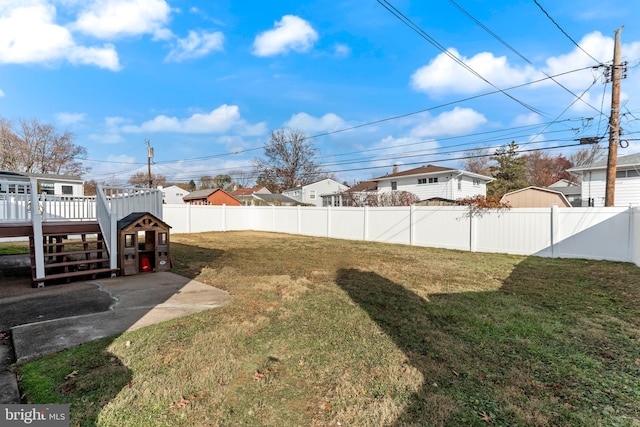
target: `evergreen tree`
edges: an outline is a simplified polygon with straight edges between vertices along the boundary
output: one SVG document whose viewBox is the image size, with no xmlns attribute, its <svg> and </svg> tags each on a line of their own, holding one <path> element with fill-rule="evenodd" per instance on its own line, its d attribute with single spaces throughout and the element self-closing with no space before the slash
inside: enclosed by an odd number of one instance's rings
<svg viewBox="0 0 640 427">
<path fill-rule="evenodd" d="M 518 154 L 518 146 L 513 140 L 509 145 L 499 148 L 491 158 L 496 164 L 490 168 L 495 180 L 488 185 L 487 190 L 488 195 L 493 196 L 501 196 L 508 192 L 524 188 L 528 186 L 526 178 L 526 159 Z"/>
</svg>

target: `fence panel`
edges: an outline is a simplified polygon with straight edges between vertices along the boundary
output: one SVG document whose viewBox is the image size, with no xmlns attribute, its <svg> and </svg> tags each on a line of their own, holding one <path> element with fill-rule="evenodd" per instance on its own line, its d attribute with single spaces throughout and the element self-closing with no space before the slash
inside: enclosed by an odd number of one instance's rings
<svg viewBox="0 0 640 427">
<path fill-rule="evenodd" d="M 329 213 L 327 208 L 301 207 L 300 210 L 300 215 L 301 219 L 299 227 L 300 227 L 300 234 L 312 236 L 328 236 L 328 217 Z"/>
<path fill-rule="evenodd" d="M 632 260 L 631 222 L 634 209 L 620 208 L 574 208 L 572 209 L 562 209 L 559 218 L 558 240 L 554 248 L 555 256 L 571 258 L 587 258 L 617 260 Z"/>
<path fill-rule="evenodd" d="M 364 218 L 365 212 L 364 208 L 330 208 L 331 215 L 329 236 L 337 238 L 356 240 L 363 240 L 365 235 L 365 223 Z"/>
<path fill-rule="evenodd" d="M 472 217 L 475 241 L 474 250 L 481 252 L 490 252 L 526 255 L 552 256 L 551 239 L 551 209 L 545 208 L 523 208 L 481 213 L 477 214 Z"/>
<path fill-rule="evenodd" d="M 410 211 L 408 207 L 390 207 L 386 208 L 369 208 L 368 213 L 368 240 L 380 242 L 392 243 L 409 244 L 411 241 L 410 231 L 411 231 L 410 217 L 409 213 Z"/>
<path fill-rule="evenodd" d="M 260 209 L 269 209 L 272 215 L 272 228 L 260 228 L 260 230 L 269 231 L 294 234 L 298 234 L 299 211 L 299 207 L 265 207 Z M 270 225 L 265 223 L 266 227 Z"/>
<path fill-rule="evenodd" d="M 414 210 L 414 216 L 413 220 L 414 228 L 414 244 L 421 246 L 463 250 L 470 250 L 470 220 L 468 208 L 464 207 L 443 206 L 439 207 L 416 207 Z"/>
</svg>

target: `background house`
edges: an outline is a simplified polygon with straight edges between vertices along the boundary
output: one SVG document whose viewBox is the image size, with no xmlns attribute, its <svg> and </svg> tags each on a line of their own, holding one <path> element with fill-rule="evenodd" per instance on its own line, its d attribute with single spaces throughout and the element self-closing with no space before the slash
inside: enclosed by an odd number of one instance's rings
<svg viewBox="0 0 640 427">
<path fill-rule="evenodd" d="M 555 205 L 559 207 L 571 207 L 571 205 L 563 193 L 551 189 L 531 186 L 526 188 L 514 191 L 504 194 L 500 201 L 503 203 L 507 203 L 513 208 L 549 208 Z"/>
<path fill-rule="evenodd" d="M 486 186 L 493 178 L 479 174 L 433 165 L 429 165 L 394 173 L 374 179 L 377 183 L 377 191 L 384 192 L 397 190 L 410 192 L 418 196 L 420 200 L 438 198 L 452 200 L 476 196 L 486 196 Z"/>
<path fill-rule="evenodd" d="M 252 204 L 260 206 L 294 206 L 302 204 L 295 200 L 281 194 L 263 193 L 254 193 L 253 196 L 254 200 Z"/>
<path fill-rule="evenodd" d="M 241 206 L 241 202 L 222 189 L 212 189 L 198 190 L 190 193 L 183 197 L 183 201 L 188 204 L 197 205 L 218 205 L 237 206 Z"/>
<path fill-rule="evenodd" d="M 28 181 L 32 178 L 35 178 L 37 182 L 37 190 L 38 194 L 46 194 L 60 196 L 84 196 L 84 181 L 80 177 L 68 175 L 44 174 L 33 174 L 14 172 L 0 171 L 1 176 L 11 180 L 21 180 Z"/>
<path fill-rule="evenodd" d="M 619 157 L 617 158 L 617 170 L 615 184 L 615 189 L 614 206 L 618 206 L 622 207 L 640 204 L 640 153 Z M 580 177 L 582 181 L 581 192 L 582 202 L 582 206 L 590 206 L 601 207 L 605 205 L 606 174 L 607 164 L 607 159 L 588 165 L 571 168 L 568 171 Z"/>
<path fill-rule="evenodd" d="M 325 179 L 320 181 L 297 187 L 283 191 L 283 195 L 295 200 L 299 203 L 319 206 L 323 205 L 323 196 L 336 195 L 350 188 L 332 179 Z"/>
<path fill-rule="evenodd" d="M 189 194 L 189 192 L 180 187 L 173 185 L 167 187 L 157 186 L 162 191 L 163 195 L 163 203 L 170 204 L 180 204 L 184 203 L 183 197 Z"/>
<path fill-rule="evenodd" d="M 562 179 L 550 185 L 546 188 L 563 193 L 569 202 L 573 207 L 582 207 L 582 190 L 581 185 L 570 181 L 565 179 Z"/>
<path fill-rule="evenodd" d="M 245 206 L 254 205 L 259 198 L 256 198 L 254 195 L 272 194 L 266 187 L 254 187 L 250 188 L 240 188 L 228 193 L 237 199 Z"/>
<path fill-rule="evenodd" d="M 323 206 L 368 206 L 368 199 L 373 195 L 377 194 L 377 182 L 373 181 L 365 181 L 357 184 L 345 191 L 339 194 L 331 194 L 323 195 Z"/>
</svg>

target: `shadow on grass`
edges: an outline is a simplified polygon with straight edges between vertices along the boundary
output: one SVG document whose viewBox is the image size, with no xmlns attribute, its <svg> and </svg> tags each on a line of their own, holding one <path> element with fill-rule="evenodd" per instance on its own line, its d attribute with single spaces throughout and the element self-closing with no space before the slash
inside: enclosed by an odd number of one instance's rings
<svg viewBox="0 0 640 427">
<path fill-rule="evenodd" d="M 430 295 L 428 301 L 405 287 L 373 272 L 354 269 L 339 269 L 336 282 L 348 295 L 382 330 L 406 356 L 407 362 L 421 373 L 423 381 L 420 391 L 405 394 L 406 401 L 397 402 L 405 408 L 393 425 L 484 425 L 491 423 L 506 425 L 601 425 L 616 421 L 621 425 L 640 414 L 637 396 L 640 368 L 633 338 L 639 318 L 637 268 L 631 265 L 542 259 L 534 257 L 521 262 L 497 291 L 471 292 Z M 581 275 L 584 279 L 566 281 L 567 274 Z M 607 279 L 617 277 L 616 284 Z M 582 272 L 579 263 L 586 264 Z"/>
</svg>

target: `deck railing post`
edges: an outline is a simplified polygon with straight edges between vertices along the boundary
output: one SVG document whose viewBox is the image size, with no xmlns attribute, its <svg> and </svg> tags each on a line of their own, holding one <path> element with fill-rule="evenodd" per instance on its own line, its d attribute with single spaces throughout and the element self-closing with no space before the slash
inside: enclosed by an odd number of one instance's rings
<svg viewBox="0 0 640 427">
<path fill-rule="evenodd" d="M 32 219 L 34 255 L 36 271 L 35 279 L 38 287 L 43 287 L 45 274 L 44 261 L 43 235 L 42 224 L 42 219 L 38 205 L 39 201 L 37 190 L 37 180 L 33 177 L 30 182 L 31 219 Z"/>
</svg>

